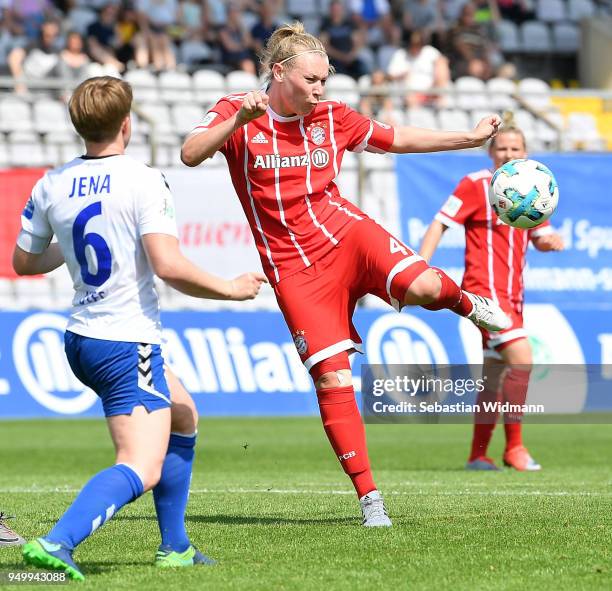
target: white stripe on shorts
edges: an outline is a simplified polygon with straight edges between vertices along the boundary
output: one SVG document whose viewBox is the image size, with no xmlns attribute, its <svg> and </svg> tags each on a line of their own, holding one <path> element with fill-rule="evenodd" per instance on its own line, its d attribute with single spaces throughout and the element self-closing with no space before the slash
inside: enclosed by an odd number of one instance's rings
<svg viewBox="0 0 612 591">
<path fill-rule="evenodd" d="M 405 269 L 419 261 L 425 260 L 420 256 L 415 254 L 400 261 L 393 267 L 388 276 L 386 282 L 386 289 L 391 305 L 399 312 L 401 309 L 401 302 L 393 298 L 390 291 L 392 282 L 396 275 L 405 270 Z"/>
</svg>

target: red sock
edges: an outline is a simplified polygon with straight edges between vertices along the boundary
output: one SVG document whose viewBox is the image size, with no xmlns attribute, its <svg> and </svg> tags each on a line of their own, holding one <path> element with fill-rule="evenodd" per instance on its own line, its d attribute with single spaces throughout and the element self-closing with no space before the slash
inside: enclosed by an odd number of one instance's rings
<svg viewBox="0 0 612 591">
<path fill-rule="evenodd" d="M 483 403 L 491 404 L 497 402 L 499 398 L 498 393 L 484 390 L 478 394 L 476 402 L 480 410 L 474 414 L 474 429 L 470 456 L 468 461 L 472 461 L 480 457 L 486 456 L 489 444 L 498 419 L 498 411 L 487 411 Z"/>
<path fill-rule="evenodd" d="M 460 288 L 445 272 L 440 269 L 435 267 L 431 267 L 439 276 L 442 284 L 440 293 L 435 301 L 422 307 L 429 310 L 449 309 L 454 312 L 462 316 L 466 316 L 472 312 L 473 305 Z"/>
<path fill-rule="evenodd" d="M 354 388 L 351 386 L 317 390 L 318 402 L 324 428 L 330 442 L 345 472 L 351 479 L 359 498 L 376 489 L 372 476 L 368 457 L 364 426 L 355 399 Z"/>
<path fill-rule="evenodd" d="M 530 371 L 524 367 L 518 366 L 510 366 L 504 373 L 502 380 L 502 387 L 503 401 L 515 405 L 524 405 L 526 400 L 530 374 Z M 504 427 L 506 438 L 506 450 L 523 445 L 522 438 L 522 419 L 523 415 L 522 411 L 513 411 L 504 414 Z"/>
</svg>

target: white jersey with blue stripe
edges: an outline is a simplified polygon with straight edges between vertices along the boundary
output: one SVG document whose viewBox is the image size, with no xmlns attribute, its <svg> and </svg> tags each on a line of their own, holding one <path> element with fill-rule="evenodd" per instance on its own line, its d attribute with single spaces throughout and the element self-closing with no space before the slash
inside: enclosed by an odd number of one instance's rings
<svg viewBox="0 0 612 591">
<path fill-rule="evenodd" d="M 173 197 L 162 173 L 141 163 L 126 155 L 117 155 L 99 158 L 80 157 L 47 173 L 37 182 L 22 214 L 22 230 L 17 244 L 27 252 L 39 253 L 44 251 L 54 234 L 57 238 L 73 282 L 75 293 L 67 329 L 81 335 L 98 339 L 159 344 L 161 335 L 158 298 L 154 285 L 154 277 L 141 240 L 144 234 L 160 233 L 178 236 Z"/>
</svg>

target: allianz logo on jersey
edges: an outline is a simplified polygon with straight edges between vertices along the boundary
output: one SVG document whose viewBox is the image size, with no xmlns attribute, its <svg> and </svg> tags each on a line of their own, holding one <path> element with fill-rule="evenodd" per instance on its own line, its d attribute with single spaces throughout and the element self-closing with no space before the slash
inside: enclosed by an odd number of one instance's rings
<svg viewBox="0 0 612 591">
<path fill-rule="evenodd" d="M 253 166 L 256 169 L 273 169 L 299 167 L 306 167 L 311 164 L 316 168 L 324 168 L 329 164 L 330 158 L 329 154 L 324 148 L 315 148 L 310 155 L 306 154 L 291 156 L 282 156 L 278 154 L 274 154 L 256 155 Z"/>
</svg>

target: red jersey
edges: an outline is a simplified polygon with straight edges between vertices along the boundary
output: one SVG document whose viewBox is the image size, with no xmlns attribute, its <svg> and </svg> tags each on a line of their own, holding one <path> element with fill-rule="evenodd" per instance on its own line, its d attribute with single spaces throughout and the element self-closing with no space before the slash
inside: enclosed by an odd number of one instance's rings
<svg viewBox="0 0 612 591">
<path fill-rule="evenodd" d="M 439 221 L 447 227 L 461 225 L 465 227 L 465 270 L 461 288 L 500 301 L 520 305 L 523 301 L 524 290 L 522 273 L 525 265 L 526 254 L 529 238 L 550 233 L 552 229 L 548 221 L 536 228 L 529 230 L 514 228 L 501 222 L 491 207 L 488 197 L 488 188 L 493 173 L 488 170 L 481 170 L 470 174 L 463 178 L 435 217 Z"/>
<path fill-rule="evenodd" d="M 220 150 L 227 159 L 233 184 L 248 220 L 261 258 L 264 271 L 271 282 L 275 283 L 308 267 L 338 245 L 353 224 L 367 217 L 362 211 L 341 196 L 335 182 L 345 150 L 360 152 L 364 150 L 384 152 L 393 144 L 394 129 L 365 117 L 339 101 L 321 101 L 308 116 L 282 117 L 269 108 L 264 115 L 246 124 L 234 132 Z M 205 131 L 232 116 L 241 108 L 244 94 L 233 94 L 223 98 L 209 111 L 195 131 Z"/>
</svg>

